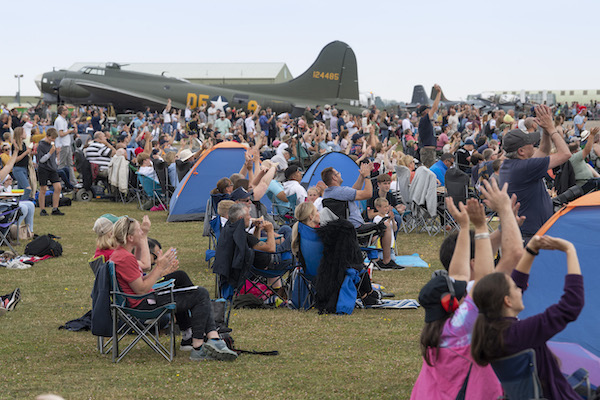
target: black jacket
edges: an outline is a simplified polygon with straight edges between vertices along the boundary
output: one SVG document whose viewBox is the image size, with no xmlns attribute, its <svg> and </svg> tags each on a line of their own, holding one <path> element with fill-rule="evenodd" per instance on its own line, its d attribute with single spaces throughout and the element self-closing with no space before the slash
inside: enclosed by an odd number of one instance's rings
<svg viewBox="0 0 600 400">
<path fill-rule="evenodd" d="M 110 299 L 111 279 L 107 262 L 103 263 L 96 270 L 96 276 L 91 296 L 92 298 L 92 334 L 96 336 L 108 337 L 112 336 L 112 321 L 110 307 Z"/>
<path fill-rule="evenodd" d="M 244 281 L 248 271 L 254 260 L 254 251 L 249 247 L 246 234 L 244 220 L 241 219 L 232 224 L 228 221 L 224 227 L 222 227 L 216 249 L 216 254 L 215 261 L 213 265 L 213 272 L 220 276 L 220 284 L 222 288 L 226 283 L 231 285 L 234 290 L 240 287 Z"/>
<path fill-rule="evenodd" d="M 321 227 L 317 231 L 320 238 L 323 244 L 323 256 L 319 268 L 315 284 L 316 292 L 316 306 L 319 312 L 335 313 L 337 304 L 339 291 L 346 275 L 347 268 L 353 267 L 359 270 L 364 268 L 362 255 L 359 244 L 356 237 L 356 231 L 352 224 L 346 220 L 340 219 L 332 221 Z"/>
</svg>

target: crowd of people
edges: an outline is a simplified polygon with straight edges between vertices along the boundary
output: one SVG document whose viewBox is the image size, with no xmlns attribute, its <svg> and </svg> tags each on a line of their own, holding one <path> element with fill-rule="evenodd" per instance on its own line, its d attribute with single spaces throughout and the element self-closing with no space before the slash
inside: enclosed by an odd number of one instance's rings
<svg viewBox="0 0 600 400">
<path fill-rule="evenodd" d="M 500 384 L 488 364 L 495 359 L 532 347 L 537 353 L 541 383 L 548 398 L 576 398 L 547 347 L 548 331 L 558 332 L 577 317 L 583 305 L 582 280 L 574 246 L 561 239 L 534 235 L 553 212 L 552 197 L 574 185 L 588 190 L 597 188 L 600 151 L 600 127 L 587 128 L 588 118 L 595 116 L 599 105 L 541 105 L 519 112 L 500 109 L 485 113 L 467 104 L 442 107 L 439 94 L 432 105 L 421 105 L 413 111 L 367 109 L 357 116 L 331 105 L 307 107 L 300 116 L 274 113 L 270 108 L 216 110 L 214 103 L 194 109 L 175 110 L 170 100 L 162 112 L 138 112 L 130 123 L 112 123 L 102 107 L 58 108 L 55 120 L 48 124 L 49 115 L 2 113 L 4 141 L 1 157 L 4 167 L 0 173 L 5 187 L 10 187 L 12 178 L 23 192 L 23 203 L 34 197 L 38 186 L 40 215 L 64 215 L 58 206 L 61 191 L 78 189 L 80 185 L 74 169 L 74 152 L 81 151 L 99 177 L 107 177 L 114 156 L 123 156 L 143 175 L 158 182 L 157 164 L 166 169 L 172 187 L 179 183 L 202 153 L 221 142 L 233 141 L 247 145 L 245 160 L 239 172 L 219 180 L 211 194 L 213 211 L 232 247 L 239 230 L 245 232 L 241 240 L 256 254 L 251 258 L 259 268 L 269 269 L 283 261 L 267 253 L 297 250 L 297 227 L 292 229 L 281 216 L 287 214 L 316 230 L 329 221 L 322 214 L 329 199 L 347 203 L 347 219 L 357 232 L 379 226 L 376 237 L 382 252 L 375 264 L 382 269 L 403 269 L 394 262 L 394 248 L 403 249 L 399 232 L 411 200 L 400 196 L 393 186 L 397 166 L 407 167 L 412 181 L 418 168 L 428 169 L 435 174 L 437 186 L 444 188 L 447 170 L 456 169 L 468 175 L 472 189 L 499 217 L 501 229 L 489 234 L 482 201 L 472 199 L 458 205 L 446 197 L 446 206 L 460 231 L 447 237 L 439 251 L 445 269 L 424 286 L 418 299 L 425 310 L 425 324 L 421 337 L 423 367 L 414 388 L 413 398 L 440 398 L 438 393 L 466 391 L 473 398 L 494 398 L 501 394 Z M 139 222 L 125 216 L 114 222 L 97 221 L 98 254 L 114 261 L 121 288 L 132 294 L 146 294 L 160 277 L 174 277 L 177 287 L 193 286 L 189 277 L 178 269 L 175 249 L 163 252 L 159 243 L 149 238 L 149 219 Z M 177 295 L 178 320 L 182 333 L 182 347 L 192 351 L 191 359 L 236 359 L 216 334 L 205 288 Z M 553 250 L 567 253 L 565 293 L 558 306 L 551 306 L 543 316 L 534 316 L 521 321 L 516 317 L 523 308 L 521 297 L 535 254 Z M 327 152 L 344 152 L 356 162 L 360 174 L 351 186 L 344 185 L 344 176 L 331 165 L 322 171 L 320 183 L 306 189 L 299 181 L 310 164 Z M 273 214 L 260 200 L 266 195 L 280 212 Z M 45 211 L 46 192 L 52 186 L 52 212 Z M 33 213 L 27 209 L 27 223 L 33 231 Z M 448 291 L 453 294 L 449 304 L 440 301 Z M 496 266 L 493 259 L 500 248 L 502 256 Z M 361 296 L 376 302 L 366 290 Z M 281 282 L 273 279 L 270 283 L 277 289 Z M 138 301 L 133 307 L 149 306 Z"/>
</svg>

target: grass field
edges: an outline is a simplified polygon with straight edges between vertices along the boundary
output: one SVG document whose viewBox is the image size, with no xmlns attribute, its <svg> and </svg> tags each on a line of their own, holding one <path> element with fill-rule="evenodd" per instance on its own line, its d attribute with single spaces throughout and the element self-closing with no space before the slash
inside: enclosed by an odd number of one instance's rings
<svg viewBox="0 0 600 400">
<path fill-rule="evenodd" d="M 238 348 L 253 350 L 278 350 L 281 355 L 273 357 L 241 355 L 235 363 L 195 363 L 188 360 L 188 353 L 178 352 L 176 359 L 169 364 L 142 342 L 120 364 L 112 364 L 110 355 L 100 355 L 96 349 L 96 338 L 88 332 L 71 332 L 57 329 L 67 321 L 79 317 L 92 308 L 90 294 L 93 284 L 93 276 L 87 262 L 96 247 L 92 225 L 98 216 L 107 212 L 141 219 L 143 213 L 133 205 L 99 202 L 77 203 L 64 208 L 65 217 L 35 217 L 35 231 L 39 234 L 52 233 L 60 237 L 64 252 L 61 257 L 40 262 L 27 270 L 7 270 L 0 267 L 0 293 L 6 293 L 19 286 L 24 298 L 15 310 L 0 318 L 0 399 L 30 399 L 41 393 L 53 392 L 69 399 L 237 399 L 260 398 L 291 399 L 407 399 L 421 366 L 418 339 L 423 320 L 423 310 L 357 310 L 350 316 L 320 315 L 315 311 L 301 312 L 284 309 L 270 310 L 233 310 L 230 324 Z M 151 236 L 160 240 L 164 246 L 177 246 L 182 270 L 186 271 L 195 283 L 214 291 L 214 277 L 203 258 L 208 241 L 201 236 L 201 223 L 166 223 L 166 212 L 150 213 L 152 223 Z M 443 236 L 432 237 L 425 234 L 399 235 L 399 247 L 404 254 L 418 253 L 431 264 L 431 269 L 412 268 L 402 271 L 375 271 L 373 281 L 383 284 L 399 298 L 417 298 L 420 288 L 428 279 L 432 270 L 440 266 L 436 255 Z"/>
</svg>

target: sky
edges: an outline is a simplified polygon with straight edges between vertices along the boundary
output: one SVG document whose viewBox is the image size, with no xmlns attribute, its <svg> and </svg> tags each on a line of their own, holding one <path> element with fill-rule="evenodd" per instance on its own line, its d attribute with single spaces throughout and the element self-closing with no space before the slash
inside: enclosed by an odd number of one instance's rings
<svg viewBox="0 0 600 400">
<path fill-rule="evenodd" d="M 53 68 L 67 68 L 76 62 L 282 62 L 286 63 L 293 76 L 298 76 L 310 66 L 324 46 L 334 40 L 344 41 L 354 50 L 357 60 L 360 91 L 399 101 L 410 101 L 414 84 L 423 84 L 428 94 L 433 83 L 439 83 L 448 99 L 464 99 L 468 95 L 494 90 L 555 90 L 600 89 L 598 39 L 598 20 L 600 1 L 587 0 L 571 3 L 564 1 L 402 1 L 269 1 L 172 1 L 138 0 L 90 2 L 67 0 L 56 2 L 33 0 L 25 2 L 11 1 L 3 5 L 3 24 L 5 43 L 5 61 L 0 64 L 0 95 L 17 93 L 17 74 L 21 74 L 21 95 L 40 95 L 34 81 L 36 76 Z"/>
</svg>

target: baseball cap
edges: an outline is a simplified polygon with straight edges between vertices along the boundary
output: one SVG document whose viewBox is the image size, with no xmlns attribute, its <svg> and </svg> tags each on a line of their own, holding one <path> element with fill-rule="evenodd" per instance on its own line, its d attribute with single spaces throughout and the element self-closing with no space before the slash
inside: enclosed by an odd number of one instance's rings
<svg viewBox="0 0 600 400">
<path fill-rule="evenodd" d="M 363 137 L 363 135 L 358 133 L 355 133 L 352 137 L 352 141 L 355 142 L 362 137 Z"/>
<path fill-rule="evenodd" d="M 426 105 L 421 105 L 417 110 L 417 112 L 419 115 L 423 113 L 426 110 L 430 108 L 430 106 Z"/>
<path fill-rule="evenodd" d="M 464 143 L 464 145 L 473 145 L 474 147 L 475 143 L 472 139 L 467 139 Z"/>
<path fill-rule="evenodd" d="M 516 151 L 520 148 L 527 145 L 537 143 L 540 138 L 539 133 L 535 132 L 530 134 L 526 133 L 519 129 L 514 129 L 507 133 L 503 139 L 503 143 L 502 148 L 508 153 Z"/>
<path fill-rule="evenodd" d="M 93 231 L 99 236 L 102 236 L 107 234 L 113 230 L 113 222 L 112 222 L 107 218 L 103 216 L 100 216 L 95 222 L 93 227 Z"/>
<path fill-rule="evenodd" d="M 445 317 L 450 313 L 444 309 L 441 302 L 443 294 L 451 292 L 448 286 L 447 278 L 442 275 L 436 275 L 422 288 L 419 294 L 419 303 L 425 310 L 425 322 L 427 323 L 436 321 Z M 467 282 L 457 280 L 453 282 L 456 300 L 460 300 L 466 293 Z"/>
<path fill-rule="evenodd" d="M 239 187 L 233 191 L 231 195 L 231 200 L 234 201 L 243 200 L 251 197 L 252 196 L 252 192 L 248 192 L 247 190 L 242 187 Z"/>
</svg>

